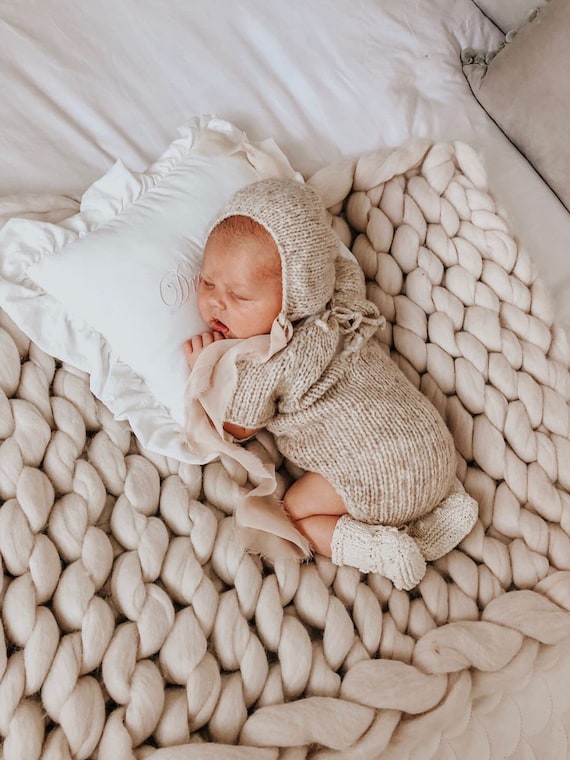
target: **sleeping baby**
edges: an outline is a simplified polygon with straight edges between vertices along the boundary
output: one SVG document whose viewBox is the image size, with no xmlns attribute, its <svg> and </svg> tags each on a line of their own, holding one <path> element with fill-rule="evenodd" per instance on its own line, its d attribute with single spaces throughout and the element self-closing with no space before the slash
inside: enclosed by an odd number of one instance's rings
<svg viewBox="0 0 570 760">
<path fill-rule="evenodd" d="M 304 472 L 285 492 L 281 507 L 305 556 L 310 548 L 338 565 L 350 565 L 365 573 L 376 572 L 390 579 L 398 589 L 411 589 L 421 581 L 428 561 L 444 556 L 470 532 L 478 515 L 477 503 L 467 494 L 456 477 L 456 455 L 452 437 L 438 411 L 391 360 L 373 334 L 384 322 L 375 305 L 366 299 L 364 275 L 356 261 L 346 252 L 330 225 L 322 202 L 311 187 L 293 180 L 269 179 L 246 186 L 234 194 L 213 226 L 206 243 L 198 290 L 198 308 L 210 331 L 193 337 L 183 346 L 191 371 L 187 391 L 187 437 L 190 448 L 200 446 L 200 431 L 216 429 L 222 453 L 230 453 L 262 428 L 269 430 L 280 453 Z M 255 528 L 255 513 L 264 521 L 262 501 L 255 506 L 249 526 Z"/>
</svg>

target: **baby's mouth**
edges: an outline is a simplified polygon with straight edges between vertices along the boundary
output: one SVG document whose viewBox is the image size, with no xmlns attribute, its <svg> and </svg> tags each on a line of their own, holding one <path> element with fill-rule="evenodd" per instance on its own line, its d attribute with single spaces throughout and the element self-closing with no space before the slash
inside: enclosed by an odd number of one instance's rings
<svg viewBox="0 0 570 760">
<path fill-rule="evenodd" d="M 212 319 L 212 323 L 213 330 L 222 333 L 225 337 L 229 331 L 229 327 L 219 320 L 217 319 Z"/>
</svg>

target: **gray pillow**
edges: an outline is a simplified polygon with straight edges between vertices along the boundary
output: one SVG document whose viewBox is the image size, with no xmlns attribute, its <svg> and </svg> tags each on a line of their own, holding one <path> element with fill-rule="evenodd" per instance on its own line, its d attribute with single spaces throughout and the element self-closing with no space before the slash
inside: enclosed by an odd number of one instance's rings
<svg viewBox="0 0 570 760">
<path fill-rule="evenodd" d="M 475 62 L 464 65 L 464 70 L 474 94 L 486 111 L 541 175 L 570 211 L 570 0 L 550 0 L 548 4 L 506 44 L 488 64 L 475 57 Z"/>
</svg>

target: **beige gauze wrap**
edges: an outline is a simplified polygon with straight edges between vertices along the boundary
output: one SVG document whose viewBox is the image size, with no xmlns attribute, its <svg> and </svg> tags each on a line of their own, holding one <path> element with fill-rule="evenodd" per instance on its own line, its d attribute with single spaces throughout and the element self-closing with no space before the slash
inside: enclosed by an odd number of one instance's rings
<svg viewBox="0 0 570 760">
<path fill-rule="evenodd" d="M 189 378 L 186 399 L 186 437 L 194 454 L 208 458 L 213 452 L 229 457 L 244 467 L 252 481 L 259 484 L 252 490 L 240 489 L 240 499 L 235 506 L 234 516 L 237 536 L 245 549 L 272 559 L 303 559 L 311 555 L 308 541 L 299 533 L 285 513 L 281 503 L 274 494 L 277 485 L 274 468 L 264 463 L 252 452 L 237 443 L 223 430 L 224 414 L 235 391 L 237 380 L 236 362 L 240 358 L 255 358 L 259 361 L 265 361 L 286 346 L 290 334 L 290 325 L 283 325 L 275 319 L 271 334 L 256 336 L 245 340 L 235 339 L 214 342 L 201 352 Z"/>
<path fill-rule="evenodd" d="M 335 262 L 341 243 L 329 224 L 323 204 L 313 188 L 293 180 L 267 179 L 237 190 L 212 227 L 232 215 L 246 215 L 258 222 L 272 235 L 282 260 L 288 266 L 282 266 L 282 307 L 269 335 L 261 335 L 242 340 L 232 339 L 214 342 L 201 352 L 189 378 L 186 391 L 186 438 L 194 455 L 210 458 L 213 452 L 233 459 L 245 468 L 251 481 L 258 485 L 252 490 L 241 489 L 241 498 L 236 505 L 234 513 L 237 537 L 246 549 L 274 560 L 282 558 L 301 560 L 310 556 L 309 543 L 288 518 L 275 494 L 277 484 L 273 466 L 266 465 L 253 453 L 233 440 L 223 429 L 224 415 L 236 390 L 238 359 L 247 358 L 263 364 L 286 346 L 293 334 L 293 322 L 324 314 L 334 290 L 335 280 Z"/>
</svg>

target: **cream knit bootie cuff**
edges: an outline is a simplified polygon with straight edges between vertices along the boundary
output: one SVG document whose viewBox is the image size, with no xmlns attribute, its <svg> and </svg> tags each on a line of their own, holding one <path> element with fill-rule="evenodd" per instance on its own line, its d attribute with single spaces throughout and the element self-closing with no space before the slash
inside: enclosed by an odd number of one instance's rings
<svg viewBox="0 0 570 760">
<path fill-rule="evenodd" d="M 418 547 L 410 536 L 394 527 L 372 525 L 358 521 L 348 515 L 344 515 L 337 520 L 331 544 L 333 563 L 337 565 L 348 565 L 367 573 L 375 572 L 391 580 L 396 588 L 408 590 L 416 586 L 425 574 L 426 564 Z"/>
<path fill-rule="evenodd" d="M 434 510 L 409 524 L 407 533 L 415 540 L 425 560 L 430 561 L 438 559 L 452 550 L 470 533 L 477 520 L 478 514 L 478 503 L 465 490 L 457 478 L 452 491 Z"/>
</svg>

